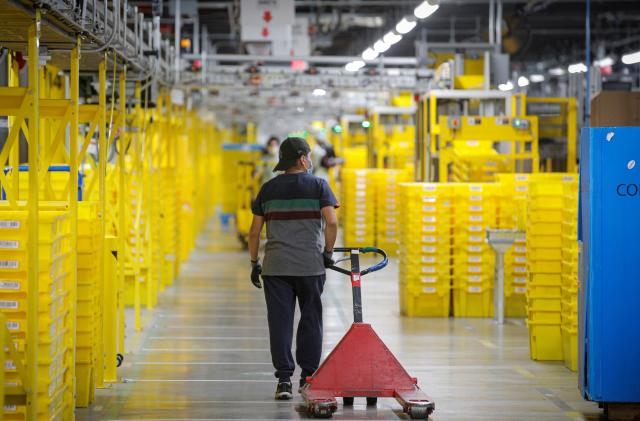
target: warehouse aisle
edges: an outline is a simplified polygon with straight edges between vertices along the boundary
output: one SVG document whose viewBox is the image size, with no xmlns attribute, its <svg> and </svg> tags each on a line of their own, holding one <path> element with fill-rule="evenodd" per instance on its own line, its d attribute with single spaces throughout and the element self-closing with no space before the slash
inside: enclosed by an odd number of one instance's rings
<svg viewBox="0 0 640 421">
<path fill-rule="evenodd" d="M 232 231 L 224 233 L 211 227 L 202 237 L 188 264 L 184 266 L 181 281 L 162 295 L 158 309 L 147 316 L 147 327 L 141 335 L 129 334 L 129 352 L 119 373 L 125 382 L 97 392 L 97 400 L 92 408 L 77 410 L 77 420 L 227 420 L 246 419 L 276 420 L 308 418 L 298 395 L 289 403 L 271 400 L 275 387 L 268 346 L 263 294 L 250 284 L 248 258 L 238 247 Z M 419 378 L 421 387 L 437 402 L 433 420 L 597 420 L 599 412 L 596 406 L 581 399 L 576 387 L 577 377 L 559 364 L 529 361 L 527 330 L 520 320 L 499 328 L 487 319 L 405 319 L 398 315 L 396 267 L 389 267 L 363 281 L 364 316 L 411 373 Z M 351 297 L 347 278 L 332 273 L 327 282 L 325 297 L 325 354 L 334 346 L 351 322 Z M 344 410 L 341 406 L 334 419 L 407 419 L 394 400 L 381 400 L 376 409 L 367 409 L 363 401 L 356 400 L 355 408 Z"/>
</svg>

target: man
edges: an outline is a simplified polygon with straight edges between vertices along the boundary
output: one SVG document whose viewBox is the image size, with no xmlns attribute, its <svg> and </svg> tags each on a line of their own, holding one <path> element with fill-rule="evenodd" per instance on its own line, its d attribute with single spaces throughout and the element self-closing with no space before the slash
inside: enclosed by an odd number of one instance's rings
<svg viewBox="0 0 640 421">
<path fill-rule="evenodd" d="M 326 181 L 311 175 L 313 167 L 308 143 L 302 138 L 286 138 L 280 146 L 279 161 L 274 171 L 285 171 L 263 185 L 252 207 L 254 216 L 249 235 L 249 249 L 252 267 L 251 281 L 257 288 L 261 288 L 260 274 L 264 282 L 264 290 L 267 308 L 271 356 L 278 382 L 275 399 L 292 399 L 291 379 L 295 366 L 291 351 L 296 298 L 299 302 L 301 317 L 297 331 L 296 360 L 301 369 L 300 387 L 304 386 L 306 377 L 312 375 L 319 366 L 322 343 L 322 307 L 321 296 L 324 285 L 326 268 L 333 264 L 332 253 L 337 234 L 337 223 L 335 210 L 338 206 L 337 201 Z M 266 221 L 267 239 L 264 256 L 264 266 L 259 265 L 258 253 L 261 229 Z"/>
</svg>

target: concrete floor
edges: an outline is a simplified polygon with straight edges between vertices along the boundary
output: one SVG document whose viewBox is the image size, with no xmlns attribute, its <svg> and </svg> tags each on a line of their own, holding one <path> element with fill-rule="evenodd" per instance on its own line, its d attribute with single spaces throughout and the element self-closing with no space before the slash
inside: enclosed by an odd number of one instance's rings
<svg viewBox="0 0 640 421">
<path fill-rule="evenodd" d="M 119 373 L 124 381 L 97 392 L 97 400 L 91 408 L 77 410 L 77 420 L 279 420 L 309 418 L 298 394 L 292 401 L 280 402 L 272 400 L 275 384 L 270 359 L 264 297 L 250 282 L 248 256 L 240 250 L 232 232 L 221 233 L 212 229 L 203 235 L 189 263 L 184 266 L 181 279 L 162 295 L 158 309 L 145 315 L 145 329 L 141 334 L 128 333 L 127 355 Z M 537 363 L 529 359 L 527 328 L 521 320 L 513 320 L 501 327 L 486 319 L 410 319 L 401 317 L 398 310 L 397 269 L 392 263 L 387 269 L 365 278 L 363 282 L 364 320 L 370 323 L 412 376 L 418 377 L 420 386 L 436 402 L 436 410 L 431 419 L 438 421 L 501 420 L 600 420 L 601 413 L 595 404 L 583 401 L 577 389 L 577 376 L 558 363 Z M 324 296 L 325 310 L 324 354 L 328 353 L 352 322 L 350 285 L 347 277 L 333 272 L 328 275 Z M 395 420 L 408 419 L 394 399 L 380 399 L 376 409 L 367 409 L 364 400 L 356 400 L 355 407 L 344 409 L 341 404 L 333 419 L 348 420 L 376 419 Z"/>
</svg>

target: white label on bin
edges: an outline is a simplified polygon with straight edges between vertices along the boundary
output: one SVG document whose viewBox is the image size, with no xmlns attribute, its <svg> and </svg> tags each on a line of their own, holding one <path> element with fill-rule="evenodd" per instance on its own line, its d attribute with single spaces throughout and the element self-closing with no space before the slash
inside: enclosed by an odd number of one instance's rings
<svg viewBox="0 0 640 421">
<path fill-rule="evenodd" d="M 516 175 L 515 178 L 516 181 L 527 181 L 528 179 L 528 175 Z"/>
<path fill-rule="evenodd" d="M 436 186 L 432 185 L 425 185 L 422 190 L 428 192 L 435 192 L 436 190 Z"/>
<path fill-rule="evenodd" d="M 526 247 L 518 246 L 514 248 L 514 251 L 518 253 L 526 253 L 527 249 Z"/>
<path fill-rule="evenodd" d="M 483 228 L 482 226 L 474 225 L 473 226 L 469 226 L 469 231 L 474 232 L 480 232 L 484 229 Z"/>
<path fill-rule="evenodd" d="M 422 201 L 425 203 L 435 203 L 436 201 L 436 197 L 430 196 L 423 196 Z"/>
<path fill-rule="evenodd" d="M 514 268 L 514 272 L 519 273 L 526 273 L 526 267 L 520 266 L 518 266 Z"/>
<path fill-rule="evenodd" d="M 475 222 L 484 220 L 482 219 L 484 218 L 480 215 L 470 215 L 469 220 Z"/>
<path fill-rule="evenodd" d="M 436 268 L 432 266 L 423 266 L 422 268 L 422 272 L 425 273 L 434 273 L 436 272 Z"/>
<path fill-rule="evenodd" d="M 397 218 L 393 217 L 387 217 L 386 220 L 386 222 L 393 223 L 397 222 Z"/>
<path fill-rule="evenodd" d="M 434 216 L 427 216 L 423 217 L 423 222 L 436 222 L 436 217 Z"/>
<path fill-rule="evenodd" d="M 0 309 L 17 309 L 19 305 L 18 301 L 14 301 L 0 300 Z"/>
<path fill-rule="evenodd" d="M 20 228 L 21 224 L 20 221 L 6 220 L 0 220 L 0 228 L 5 229 L 16 229 Z"/>
<path fill-rule="evenodd" d="M 527 282 L 527 278 L 525 277 L 515 277 L 514 279 L 514 283 L 525 283 Z"/>
<path fill-rule="evenodd" d="M 573 176 L 563 176 L 562 181 L 567 182 L 571 182 L 575 181 L 575 177 Z"/>
<path fill-rule="evenodd" d="M 519 294 L 522 294 L 526 293 L 526 287 L 516 287 L 515 286 L 514 291 Z"/>
<path fill-rule="evenodd" d="M 19 246 L 19 241 L 11 240 L 0 240 L 0 249 L 17 249 Z"/>
<path fill-rule="evenodd" d="M 473 206 L 469 206 L 469 210 L 472 211 L 482 211 L 483 209 L 483 207 L 482 206 L 474 205 Z"/>
<path fill-rule="evenodd" d="M 478 293 L 482 292 L 482 287 L 476 286 L 472 286 L 468 287 L 468 292 L 473 293 Z"/>
<path fill-rule="evenodd" d="M 520 263 L 526 263 L 527 260 L 526 257 L 522 256 L 516 256 L 514 259 L 515 262 Z"/>
<path fill-rule="evenodd" d="M 422 249 L 422 251 L 428 253 L 432 253 L 436 251 L 436 248 L 433 246 L 423 246 Z"/>
<path fill-rule="evenodd" d="M 15 370 L 16 368 L 16 367 L 15 363 L 11 360 L 7 360 L 6 362 L 5 360 L 5 365 L 4 365 L 6 370 Z"/>
<path fill-rule="evenodd" d="M 19 262 L 16 260 L 0 260 L 0 268 L 2 268 L 15 269 L 19 267 Z"/>
<path fill-rule="evenodd" d="M 468 277 L 469 282 L 475 282 L 473 283 L 481 282 L 482 278 L 480 276 L 476 275 L 472 275 Z"/>
<path fill-rule="evenodd" d="M 423 205 L 422 210 L 425 212 L 435 212 L 436 210 L 436 206 L 428 205 L 424 206 Z"/>
<path fill-rule="evenodd" d="M 397 208 L 397 205 L 393 204 L 387 204 L 386 209 L 391 210 L 393 210 Z"/>
<path fill-rule="evenodd" d="M 11 321 L 6 323 L 6 326 L 8 330 L 18 330 L 20 327 L 20 323 L 18 322 L 11 322 Z"/>
<path fill-rule="evenodd" d="M 480 246 L 469 246 L 468 249 L 469 252 L 480 252 L 482 251 L 482 247 Z"/>
<path fill-rule="evenodd" d="M 517 191 L 521 191 L 523 192 L 528 191 L 528 186 L 524 185 L 519 185 L 521 186 L 516 186 L 515 189 Z"/>
<path fill-rule="evenodd" d="M 482 257 L 480 256 L 469 256 L 468 261 L 470 263 L 478 263 L 482 262 Z"/>
<path fill-rule="evenodd" d="M 21 283 L 17 281 L 10 281 L 6 280 L 8 281 L 0 281 L 0 290 L 19 290 L 20 288 Z"/>
<path fill-rule="evenodd" d="M 483 200 L 483 196 L 481 195 L 470 195 L 469 200 L 474 201 L 481 201 Z"/>
<path fill-rule="evenodd" d="M 423 256 L 421 260 L 424 263 L 435 263 L 436 260 L 434 256 Z"/>
<path fill-rule="evenodd" d="M 479 185 L 473 185 L 469 186 L 469 191 L 476 192 L 482 192 L 483 190 L 483 186 Z"/>
<path fill-rule="evenodd" d="M 468 271 L 472 273 L 478 273 L 482 271 L 482 268 L 478 266 L 469 266 Z"/>
<path fill-rule="evenodd" d="M 17 410 L 17 406 L 15 405 L 4 405 L 3 409 L 8 412 L 16 412 Z"/>
<path fill-rule="evenodd" d="M 423 236 L 422 239 L 422 241 L 428 243 L 432 243 L 436 242 L 436 237 L 434 236 Z"/>
<path fill-rule="evenodd" d="M 480 242 L 484 240 L 483 237 L 477 236 L 469 236 L 469 241 L 474 242 Z"/>
<path fill-rule="evenodd" d="M 434 287 L 425 287 L 424 289 L 423 287 L 423 292 L 428 293 L 434 293 L 436 292 L 436 288 Z"/>
<path fill-rule="evenodd" d="M 424 225 L 422 231 L 425 232 L 435 232 L 436 230 L 436 226 L 430 225 Z"/>
<path fill-rule="evenodd" d="M 433 276 L 424 276 L 420 278 L 422 283 L 435 283 L 437 282 L 437 278 Z"/>
</svg>

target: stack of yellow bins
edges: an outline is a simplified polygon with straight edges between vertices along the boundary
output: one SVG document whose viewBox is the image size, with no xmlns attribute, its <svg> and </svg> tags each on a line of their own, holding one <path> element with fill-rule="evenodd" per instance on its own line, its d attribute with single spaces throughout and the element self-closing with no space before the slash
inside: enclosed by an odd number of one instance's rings
<svg viewBox="0 0 640 421">
<path fill-rule="evenodd" d="M 453 190 L 451 185 L 444 183 L 406 183 L 400 185 L 401 220 L 399 261 L 400 305 L 401 313 L 407 316 L 423 316 L 448 317 L 450 312 L 451 272 L 452 274 L 451 257 L 451 208 Z"/>
<path fill-rule="evenodd" d="M 497 227 L 497 214 L 499 195 L 499 186 L 494 183 L 454 183 L 454 251 L 453 255 L 454 273 L 454 317 L 491 317 L 493 313 L 493 287 L 495 263 L 495 254 L 486 241 L 486 227 Z"/>
<path fill-rule="evenodd" d="M 76 371 L 76 407 L 86 407 L 93 401 L 96 385 L 95 380 L 98 369 L 98 364 L 102 364 L 102 359 L 99 358 L 99 345 L 102 340 L 101 320 L 102 316 L 102 281 L 100 277 L 100 265 L 102 261 L 99 238 L 100 234 L 100 220 L 98 216 L 98 204 L 94 202 L 79 202 L 78 215 L 78 240 L 77 244 L 78 260 L 77 279 L 78 289 L 77 298 Z"/>
<path fill-rule="evenodd" d="M 405 170 L 398 170 L 386 169 L 375 172 L 376 184 L 376 246 L 383 249 L 390 255 L 396 255 L 398 251 L 400 232 L 400 209 L 402 205 L 400 198 L 399 183 L 409 181 L 409 172 Z"/>
<path fill-rule="evenodd" d="M 556 179 L 542 177 L 531 179 L 529 186 L 528 217 L 527 224 L 527 259 L 529 278 L 527 289 L 527 307 L 531 358 L 535 360 L 563 360 L 561 330 L 561 293 L 562 225 L 564 202 L 564 192 L 563 183 Z"/>
<path fill-rule="evenodd" d="M 564 203 L 562 229 L 562 303 L 561 307 L 562 317 L 562 324 L 561 328 L 565 366 L 573 371 L 577 371 L 578 359 L 578 270 L 578 250 L 577 231 L 578 209 L 578 181 L 568 181 L 563 184 L 564 188 Z"/>
<path fill-rule="evenodd" d="M 29 296 L 27 274 L 28 266 L 28 214 L 26 210 L 12 210 L 2 209 L 0 214 L 0 311 L 5 314 L 9 331 L 23 365 L 26 361 L 25 349 L 27 338 L 27 309 L 29 300 L 36 299 L 39 305 L 38 366 L 38 419 L 63 419 L 70 414 L 73 394 L 70 370 L 73 361 L 71 323 L 68 313 L 71 306 L 70 258 L 71 254 L 69 212 L 65 211 L 41 210 L 39 216 L 39 297 Z M 6 385 L 21 385 L 16 363 L 9 358 L 4 363 Z M 26 407 L 9 405 L 4 407 L 4 420 L 26 420 Z"/>
<path fill-rule="evenodd" d="M 501 198 L 500 196 L 498 215 L 498 227 L 502 229 L 513 229 L 525 232 L 526 228 L 526 220 L 529 174 L 497 174 L 496 180 L 500 187 Z M 516 241 L 505 255 L 505 316 L 510 317 L 526 317 L 526 288 L 527 280 L 526 239 Z"/>
<path fill-rule="evenodd" d="M 149 266 L 147 232 L 148 224 L 146 220 L 147 216 L 144 204 L 144 198 L 141 185 L 134 178 L 130 180 L 130 189 L 128 195 L 129 202 L 128 205 L 129 214 L 127 215 L 128 219 L 127 246 L 125 256 L 125 303 L 128 305 L 135 305 L 135 294 L 136 282 L 139 283 L 141 303 L 145 303 L 150 306 L 149 298 L 147 294 L 147 276 Z"/>
<path fill-rule="evenodd" d="M 343 206 L 342 217 L 344 237 L 344 245 L 348 247 L 363 247 L 375 245 L 376 199 L 375 189 L 376 187 L 376 174 L 378 170 L 370 169 L 344 169 L 342 173 L 343 196 L 341 201 Z"/>
</svg>

